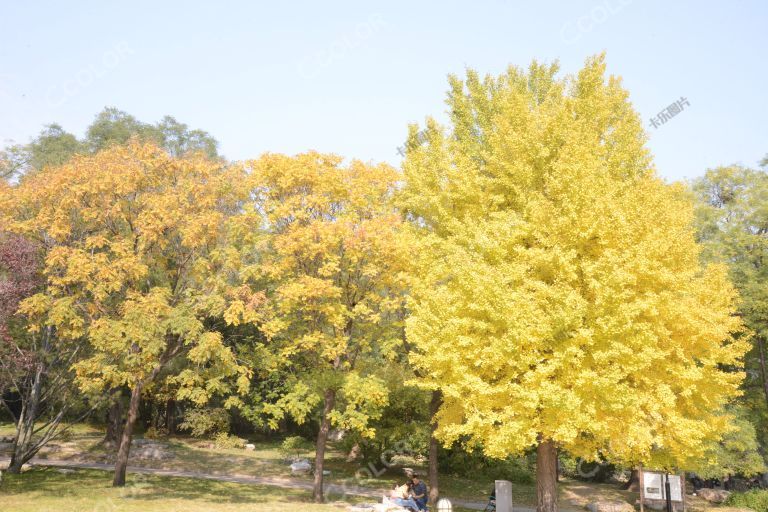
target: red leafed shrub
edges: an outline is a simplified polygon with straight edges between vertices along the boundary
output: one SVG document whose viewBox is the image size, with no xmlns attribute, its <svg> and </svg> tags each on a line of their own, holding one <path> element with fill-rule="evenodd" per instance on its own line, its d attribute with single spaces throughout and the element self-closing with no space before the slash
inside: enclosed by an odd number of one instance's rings
<svg viewBox="0 0 768 512">
<path fill-rule="evenodd" d="M 21 236 L 5 233 L 0 233 L 0 355 L 16 369 L 22 370 L 32 364 L 33 357 L 18 346 L 12 343 L 10 331 L 12 322 L 16 319 L 15 314 L 18 308 L 20 301 L 34 293 L 41 282 L 39 251 L 37 246 Z"/>
</svg>

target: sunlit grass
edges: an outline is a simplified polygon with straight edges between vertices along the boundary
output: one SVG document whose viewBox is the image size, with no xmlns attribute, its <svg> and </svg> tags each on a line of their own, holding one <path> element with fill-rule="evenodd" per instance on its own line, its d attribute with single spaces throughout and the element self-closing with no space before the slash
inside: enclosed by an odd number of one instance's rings
<svg viewBox="0 0 768 512">
<path fill-rule="evenodd" d="M 256 485 L 237 484 L 203 480 L 130 474 L 125 488 L 112 488 L 111 483 L 111 473 L 104 471 L 79 470 L 69 473 L 62 473 L 53 469 L 35 469 L 18 475 L 4 474 L 0 487 L 0 509 L 19 512 L 83 512 L 87 511 L 140 512 L 236 512 L 245 511 L 284 512 L 288 510 L 299 510 L 311 512 L 330 512 L 348 506 L 348 503 L 319 505 L 309 502 L 310 496 L 306 491 Z"/>
</svg>

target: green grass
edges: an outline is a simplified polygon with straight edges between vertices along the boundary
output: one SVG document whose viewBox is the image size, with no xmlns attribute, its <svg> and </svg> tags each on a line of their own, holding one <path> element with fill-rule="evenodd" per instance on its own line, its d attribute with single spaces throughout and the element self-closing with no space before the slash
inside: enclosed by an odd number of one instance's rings
<svg viewBox="0 0 768 512">
<path fill-rule="evenodd" d="M 758 512 L 768 512 L 768 490 L 753 490 L 745 492 L 736 492 L 730 495 L 726 500 L 725 504 L 732 507 L 749 508 Z"/>
<path fill-rule="evenodd" d="M 18 512 L 173 512 L 237 512 L 244 511 L 283 512 L 294 510 L 313 512 L 333 512 L 345 508 L 349 503 L 335 503 L 320 505 L 309 502 L 308 492 L 301 490 L 290 490 L 273 487 L 144 475 L 129 475 L 126 488 L 113 488 L 111 484 L 111 474 L 104 471 L 79 470 L 65 475 L 54 469 L 32 469 L 20 475 L 4 475 L 0 487 L 0 509 Z"/>
<path fill-rule="evenodd" d="M 309 482 L 311 476 L 293 476 L 278 441 L 258 442 L 254 451 L 239 449 L 215 449 L 210 442 L 181 436 L 174 436 L 163 441 L 175 456 L 170 460 L 130 460 L 132 466 L 204 473 L 217 475 L 258 476 L 280 477 L 290 481 Z M 405 481 L 402 466 L 393 466 L 374 476 L 364 470 L 368 465 L 360 461 L 348 463 L 344 452 L 331 443 L 326 456 L 326 468 L 332 472 L 325 480 L 331 484 L 340 484 L 346 480 L 347 484 L 375 490 L 378 495 L 391 487 L 392 483 Z M 58 460 L 76 460 L 86 462 L 114 463 L 114 450 L 105 448 L 101 443 L 104 431 L 88 425 L 76 425 L 69 439 L 53 442 L 53 446 L 41 452 L 40 457 Z M 633 504 L 637 498 L 636 494 L 620 490 L 616 485 L 587 483 L 563 478 L 559 486 L 562 509 L 575 510 L 596 499 L 619 499 Z M 440 492 L 442 496 L 485 502 L 494 484 L 493 478 L 480 474 L 464 476 L 441 474 L 440 479 Z M 513 483 L 513 500 L 518 505 L 532 507 L 535 503 L 535 485 Z M 690 497 L 691 508 L 702 510 L 709 508 L 709 504 L 698 498 Z M 426 468 L 417 460 L 406 460 L 401 463 L 426 474 Z M 0 437 L 13 434 L 13 425 L 0 425 Z M 299 497 L 308 497 L 309 491 L 297 490 L 290 494 Z M 373 465 L 375 472 L 385 469 L 381 463 Z M 279 496 L 286 491 L 274 490 L 272 494 Z M 109 487 L 104 491 L 114 500 L 109 493 L 114 491 Z M 304 455 L 311 460 L 314 454 L 309 452 Z M 216 485 L 206 481 L 201 487 Z M 363 474 L 364 478 L 356 478 L 356 474 Z M 54 477 L 60 473 L 48 472 Z M 375 501 L 371 497 L 365 501 Z"/>
</svg>

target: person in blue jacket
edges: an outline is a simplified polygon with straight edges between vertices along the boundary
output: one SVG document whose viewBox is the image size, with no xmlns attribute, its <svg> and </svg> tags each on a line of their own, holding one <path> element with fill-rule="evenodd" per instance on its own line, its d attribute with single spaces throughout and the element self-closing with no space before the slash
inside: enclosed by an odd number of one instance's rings
<svg viewBox="0 0 768 512">
<path fill-rule="evenodd" d="M 428 502 L 428 496 L 427 487 L 425 483 L 420 479 L 420 475 L 417 473 L 413 473 L 411 481 L 412 482 L 411 491 L 411 496 L 416 503 L 419 507 L 419 510 L 426 510 L 427 500 Z"/>
</svg>

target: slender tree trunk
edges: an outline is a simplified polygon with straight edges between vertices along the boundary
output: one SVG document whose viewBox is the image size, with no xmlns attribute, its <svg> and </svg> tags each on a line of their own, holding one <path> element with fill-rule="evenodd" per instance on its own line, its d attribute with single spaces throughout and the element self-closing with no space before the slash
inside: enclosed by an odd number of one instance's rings
<svg viewBox="0 0 768 512">
<path fill-rule="evenodd" d="M 768 403 L 768 370 L 766 367 L 766 354 L 765 343 L 762 337 L 758 337 L 757 342 L 759 349 L 759 358 L 761 369 L 762 378 L 765 398 Z"/>
<path fill-rule="evenodd" d="M 112 400 L 107 413 L 107 422 L 104 443 L 110 445 L 117 446 L 122 436 L 123 418 L 122 389 L 117 388 L 112 393 Z"/>
<path fill-rule="evenodd" d="M 355 441 L 355 443 L 350 450 L 347 455 L 346 462 L 350 463 L 355 461 L 359 458 L 361 451 L 361 447 L 359 443 Z"/>
<path fill-rule="evenodd" d="M 321 424 L 317 439 L 314 477 L 313 496 L 314 502 L 321 503 L 324 501 L 323 478 L 324 455 L 328 436 L 330 428 L 330 415 L 335 403 L 336 391 L 332 389 L 327 389 L 324 394 L 324 407 L 321 420 Z"/>
<path fill-rule="evenodd" d="M 430 403 L 430 418 L 431 424 L 430 429 L 429 456 L 428 476 L 429 488 L 429 505 L 434 511 L 439 496 L 438 473 L 438 442 L 435 435 L 438 425 L 435 418 L 442 402 L 442 395 L 440 390 L 433 390 Z"/>
<path fill-rule="evenodd" d="M 31 459 L 36 454 L 37 450 L 31 449 L 34 426 L 39 410 L 43 376 L 45 368 L 43 364 L 38 364 L 28 397 L 25 401 L 22 395 L 22 408 L 17 426 L 13 444 L 13 450 L 10 463 L 7 472 L 16 474 L 20 473 L 23 465 Z"/>
<path fill-rule="evenodd" d="M 536 512 L 557 512 L 557 451 L 552 441 L 540 439 L 537 449 L 536 476 L 537 498 Z"/>
<path fill-rule="evenodd" d="M 138 416 L 141 394 L 143 386 L 143 382 L 137 381 L 131 391 L 130 401 L 127 418 L 123 429 L 117 457 L 113 482 L 113 486 L 118 487 L 125 486 L 126 472 L 133 431 Z"/>
<path fill-rule="evenodd" d="M 172 399 L 168 399 L 166 403 L 165 425 L 168 435 L 172 435 L 175 434 L 176 423 L 175 412 L 175 401 Z"/>
<path fill-rule="evenodd" d="M 11 460 L 6 472 L 13 474 L 20 474 L 24 462 L 22 460 L 23 446 L 28 443 L 27 434 L 28 436 L 27 421 L 28 417 L 26 409 L 26 404 L 22 402 L 22 407 L 19 415 L 12 447 Z"/>
</svg>

